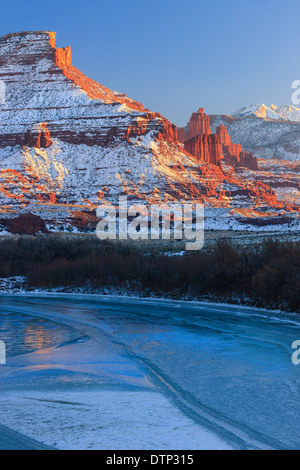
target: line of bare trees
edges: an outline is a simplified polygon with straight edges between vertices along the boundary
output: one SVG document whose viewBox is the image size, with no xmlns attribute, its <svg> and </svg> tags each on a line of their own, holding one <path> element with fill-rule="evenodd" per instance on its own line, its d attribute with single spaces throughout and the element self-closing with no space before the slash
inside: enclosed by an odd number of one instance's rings
<svg viewBox="0 0 300 470">
<path fill-rule="evenodd" d="M 129 243 L 100 241 L 96 238 L 88 237 L 62 237 L 51 235 L 34 238 L 26 237 L 3 239 L 0 243 L 0 277 L 9 277 L 19 275 L 27 276 L 29 287 L 49 289 L 59 287 L 101 290 L 106 287 L 113 287 L 130 290 L 143 295 L 159 295 L 176 298 L 208 298 L 229 301 L 239 300 L 255 305 L 296 311 L 300 312 L 300 242 L 281 242 L 270 239 L 251 247 L 237 249 L 226 240 L 221 239 L 208 251 L 193 252 L 180 256 L 169 256 L 156 249 L 146 248 L 133 242 Z"/>
</svg>

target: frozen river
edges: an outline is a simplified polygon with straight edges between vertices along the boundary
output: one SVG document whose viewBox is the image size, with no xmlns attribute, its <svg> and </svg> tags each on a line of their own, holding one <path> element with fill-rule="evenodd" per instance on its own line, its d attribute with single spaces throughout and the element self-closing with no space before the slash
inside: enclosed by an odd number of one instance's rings
<svg viewBox="0 0 300 470">
<path fill-rule="evenodd" d="M 134 299 L 114 297 L 62 295 L 58 296 L 10 296 L 2 295 L 0 299 L 0 340 L 5 341 L 7 350 L 7 365 L 0 365 L 0 424 L 50 446 L 62 449 L 231 449 L 300 449 L 299 419 L 300 415 L 300 367 L 293 364 L 291 360 L 293 342 L 300 339 L 300 325 L 296 316 L 282 317 L 260 310 L 199 303 Z"/>
</svg>

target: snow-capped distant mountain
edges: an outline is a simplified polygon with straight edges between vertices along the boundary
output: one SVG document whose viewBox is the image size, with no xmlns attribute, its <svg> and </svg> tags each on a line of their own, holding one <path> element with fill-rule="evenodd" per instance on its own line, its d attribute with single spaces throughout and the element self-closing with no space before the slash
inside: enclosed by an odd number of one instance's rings
<svg viewBox="0 0 300 470">
<path fill-rule="evenodd" d="M 251 105 L 242 108 L 232 114 L 222 115 L 210 115 L 210 121 L 212 132 L 215 132 L 217 127 L 221 124 L 225 125 L 233 142 L 239 142 L 245 151 L 252 152 L 255 157 L 262 158 L 292 161 L 300 162 L 300 109 L 290 105 L 283 105 L 278 107 L 274 105 L 268 107 L 264 105 Z"/>
<path fill-rule="evenodd" d="M 300 122 L 300 108 L 290 105 L 282 105 L 278 107 L 273 104 L 269 107 L 263 104 L 261 105 L 252 105 L 244 107 L 230 114 L 231 116 L 236 117 L 258 117 L 263 119 L 282 120 L 294 122 Z"/>
<path fill-rule="evenodd" d="M 254 105 L 246 106 L 232 113 L 231 116 L 236 117 L 255 117 L 273 119 L 281 119 L 281 116 L 278 115 L 272 107 L 276 108 L 274 104 L 270 107 L 265 106 L 267 105 L 261 104 L 263 105 Z"/>
<path fill-rule="evenodd" d="M 294 106 L 290 105 L 282 105 L 275 110 L 276 114 L 277 114 L 282 117 L 282 119 L 293 122 L 300 122 L 300 109 Z"/>
</svg>

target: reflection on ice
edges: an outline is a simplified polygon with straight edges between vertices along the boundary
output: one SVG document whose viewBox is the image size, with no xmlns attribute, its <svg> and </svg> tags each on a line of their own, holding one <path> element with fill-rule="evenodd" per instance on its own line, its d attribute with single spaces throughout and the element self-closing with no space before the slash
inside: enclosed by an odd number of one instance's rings
<svg viewBox="0 0 300 470">
<path fill-rule="evenodd" d="M 78 332 L 59 324 L 54 323 L 41 318 L 32 317 L 21 313 L 14 313 L 13 315 L 8 311 L 4 308 L 0 308 L 0 339 L 6 343 L 7 347 L 7 356 L 13 356 L 49 347 L 53 345 L 58 344 L 64 339 L 67 340 L 71 340 L 78 337 Z"/>
</svg>

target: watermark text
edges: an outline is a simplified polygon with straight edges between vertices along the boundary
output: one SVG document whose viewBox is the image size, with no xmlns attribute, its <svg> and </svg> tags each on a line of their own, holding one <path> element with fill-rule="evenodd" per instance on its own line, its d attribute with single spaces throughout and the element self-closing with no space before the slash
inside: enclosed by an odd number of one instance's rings
<svg viewBox="0 0 300 470">
<path fill-rule="evenodd" d="M 133 204 L 128 208 L 127 196 L 119 196 L 119 206 L 114 206 L 108 203 L 104 203 L 99 206 L 97 210 L 97 216 L 101 219 L 97 226 L 96 232 L 99 239 L 126 240 L 129 238 L 133 240 L 146 240 L 150 238 L 152 240 L 168 240 L 172 239 L 179 240 L 186 240 L 186 250 L 201 250 L 204 244 L 204 208 L 202 204 L 150 204 L 149 206 L 142 204 Z"/>
<path fill-rule="evenodd" d="M 4 81 L 0 80 L 0 105 L 5 105 L 6 103 L 6 85 Z"/>
<path fill-rule="evenodd" d="M 0 339 L 0 365 L 5 365 L 6 363 L 6 347 L 4 341 L 1 341 Z"/>
<path fill-rule="evenodd" d="M 295 351 L 292 355 L 292 363 L 295 365 L 299 365 L 300 363 L 300 340 L 297 340 L 292 343 L 292 349 L 296 350 Z"/>
<path fill-rule="evenodd" d="M 296 80 L 292 82 L 292 89 L 296 89 L 295 90 L 292 95 L 291 99 L 293 104 L 295 105 L 299 105 L 300 103 L 300 80 Z"/>
</svg>

